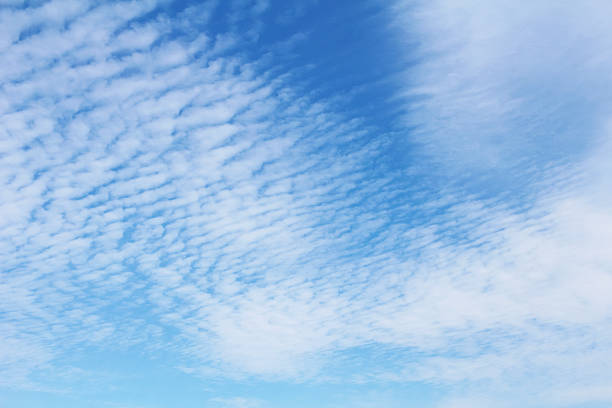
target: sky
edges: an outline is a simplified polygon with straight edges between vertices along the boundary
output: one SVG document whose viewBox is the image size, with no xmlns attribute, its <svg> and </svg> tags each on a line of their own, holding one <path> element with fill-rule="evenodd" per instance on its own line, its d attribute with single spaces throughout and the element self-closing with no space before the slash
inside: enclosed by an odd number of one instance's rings
<svg viewBox="0 0 612 408">
<path fill-rule="evenodd" d="M 609 26 L 612 4 L 606 0 L 516 2 L 509 0 L 220 0 L 178 1 L 0 0 L 0 407 L 21 408 L 490 408 L 602 408 L 612 406 L 612 32 Z"/>
</svg>

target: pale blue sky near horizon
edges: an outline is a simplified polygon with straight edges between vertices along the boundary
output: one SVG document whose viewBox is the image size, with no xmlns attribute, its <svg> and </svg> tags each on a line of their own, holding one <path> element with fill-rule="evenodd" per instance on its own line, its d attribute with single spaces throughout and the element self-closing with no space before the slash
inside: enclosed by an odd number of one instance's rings
<svg viewBox="0 0 612 408">
<path fill-rule="evenodd" d="M 506 0 L 375 0 L 326 2 L 318 0 L 118 0 L 0 0 L 0 407 L 229 408 L 602 408 L 612 405 L 612 80 L 611 3 L 603 0 L 518 2 Z"/>
</svg>

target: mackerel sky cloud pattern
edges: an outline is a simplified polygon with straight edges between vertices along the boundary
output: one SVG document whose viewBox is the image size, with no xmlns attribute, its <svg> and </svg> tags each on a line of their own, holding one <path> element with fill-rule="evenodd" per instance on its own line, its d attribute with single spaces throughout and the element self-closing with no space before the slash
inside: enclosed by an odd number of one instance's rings
<svg viewBox="0 0 612 408">
<path fill-rule="evenodd" d="M 0 405 L 20 407 L 433 407 L 605 407 L 612 403 L 612 138 L 611 105 L 612 35 L 607 20 L 612 8 L 606 1 L 517 3 L 506 1 L 389 1 L 340 2 L 235 0 L 221 1 L 0 1 Z"/>
</svg>

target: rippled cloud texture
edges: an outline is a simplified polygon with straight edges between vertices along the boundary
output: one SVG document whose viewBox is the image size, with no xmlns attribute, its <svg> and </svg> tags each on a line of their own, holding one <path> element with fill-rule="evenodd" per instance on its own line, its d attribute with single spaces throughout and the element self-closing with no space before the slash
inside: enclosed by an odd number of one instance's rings
<svg viewBox="0 0 612 408">
<path fill-rule="evenodd" d="M 612 8 L 606 1 L 566 2 L 545 1 L 530 5 L 507 1 L 366 2 L 338 8 L 312 1 L 281 4 L 265 1 L 175 3 L 168 1 L 3 1 L 0 15 L 0 403 L 26 407 L 74 406 L 151 407 L 178 405 L 186 407 L 532 407 L 605 406 L 612 403 L 612 132 L 611 109 L 612 33 L 607 25 Z M 341 33 L 330 34 L 331 50 L 316 41 L 320 18 L 328 13 L 334 25 L 358 25 L 386 39 L 377 64 L 347 59 L 346 52 L 368 54 L 375 45 L 361 38 L 348 49 Z M 378 90 L 379 109 L 362 110 L 363 96 Z M 159 388 L 167 389 L 158 401 L 149 397 Z M 359 77 L 364 84 L 344 82 L 338 78 Z M 377 78 L 356 75 L 361 70 L 380 74 Z M 299 393 L 318 395 L 297 402 Z"/>
</svg>

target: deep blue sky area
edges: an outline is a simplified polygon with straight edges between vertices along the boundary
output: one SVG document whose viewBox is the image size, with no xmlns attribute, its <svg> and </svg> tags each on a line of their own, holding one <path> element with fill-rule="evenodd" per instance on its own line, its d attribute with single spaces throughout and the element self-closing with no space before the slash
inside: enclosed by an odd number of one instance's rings
<svg viewBox="0 0 612 408">
<path fill-rule="evenodd" d="M 250 61 L 261 62 L 260 69 L 280 75 L 290 73 L 300 90 L 317 98 L 327 98 L 343 103 L 338 109 L 350 110 L 352 115 L 367 117 L 379 126 L 392 126 L 395 111 L 402 108 L 393 105 L 394 88 L 393 77 L 406 67 L 411 55 L 397 55 L 398 50 L 388 38 L 392 30 L 384 24 L 386 10 L 384 5 L 373 2 L 358 3 L 346 1 L 329 2 L 311 1 L 290 1 L 272 5 L 254 17 L 245 6 L 239 7 L 240 2 L 223 2 L 212 10 L 209 23 L 200 24 L 190 21 L 191 28 L 212 36 L 230 34 L 239 38 L 247 45 L 237 50 Z M 172 2 L 164 9 L 164 13 L 178 18 L 199 2 Z"/>
</svg>

